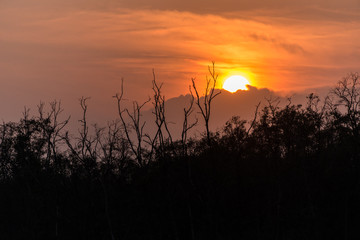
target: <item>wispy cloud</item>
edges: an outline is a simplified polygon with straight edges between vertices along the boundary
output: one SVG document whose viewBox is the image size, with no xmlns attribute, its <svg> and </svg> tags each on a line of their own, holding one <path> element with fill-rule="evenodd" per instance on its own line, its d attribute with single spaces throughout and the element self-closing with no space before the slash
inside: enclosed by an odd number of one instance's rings
<svg viewBox="0 0 360 240">
<path fill-rule="evenodd" d="M 272 44 L 277 47 L 281 48 L 290 53 L 296 54 L 297 53 L 305 53 L 305 50 L 299 44 L 289 43 L 286 42 L 280 39 L 271 38 L 264 35 L 256 34 L 252 33 L 254 34 L 250 34 L 250 38 L 256 41 L 261 41 L 268 42 Z"/>
<path fill-rule="evenodd" d="M 257 86 L 280 90 L 291 90 L 328 85 L 349 71 L 357 70 L 360 62 L 360 45 L 357 40 L 360 35 L 360 21 L 344 21 L 347 12 L 352 20 L 357 17 L 353 10 L 339 9 L 337 14 L 336 10 L 326 10 L 324 1 L 316 1 L 311 8 L 338 17 L 320 17 L 316 20 L 307 17 L 310 13 L 301 11 L 305 6 L 275 0 L 264 4 L 272 7 L 268 9 L 254 5 L 251 0 L 236 3 L 231 0 L 217 11 L 207 8 L 203 11 L 196 10 L 206 3 L 187 1 L 172 5 L 166 1 L 147 1 L 147 7 L 141 7 L 141 0 L 128 4 L 123 1 L 118 4 L 110 0 L 98 4 L 94 1 L 85 2 L 71 1 L 37 0 L 37 4 L 27 5 L 26 1 L 15 0 L 5 2 L 0 9 L 0 59 L 1 83 L 9 84 L 7 91 L 20 92 L 24 98 L 41 99 L 45 91 L 48 96 L 57 96 L 61 99 L 65 93 L 75 99 L 80 95 L 88 95 L 102 97 L 112 96 L 121 77 L 126 78 L 128 98 L 137 98 L 146 97 L 149 93 L 151 78 L 151 69 L 155 68 L 159 81 L 165 82 L 165 89 L 169 97 L 176 96 L 187 92 L 190 77 L 202 78 L 206 71 L 206 67 L 212 60 L 216 61 L 221 73 L 235 69 L 251 72 Z M 343 4 L 350 6 L 355 3 L 348 1 Z M 286 6 L 277 8 L 283 2 Z M 215 1 L 213 6 L 220 6 Z M 1 95 L 6 90 L 0 90 Z"/>
</svg>

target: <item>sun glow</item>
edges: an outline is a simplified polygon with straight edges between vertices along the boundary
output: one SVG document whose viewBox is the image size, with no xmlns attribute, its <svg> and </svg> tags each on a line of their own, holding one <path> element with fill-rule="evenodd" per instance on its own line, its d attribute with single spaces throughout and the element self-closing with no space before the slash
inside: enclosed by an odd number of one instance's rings
<svg viewBox="0 0 360 240">
<path fill-rule="evenodd" d="M 239 90 L 247 90 L 249 89 L 245 86 L 250 84 L 248 80 L 242 76 L 236 75 L 235 75 L 226 79 L 224 83 L 222 88 L 232 93 L 233 93 Z"/>
</svg>

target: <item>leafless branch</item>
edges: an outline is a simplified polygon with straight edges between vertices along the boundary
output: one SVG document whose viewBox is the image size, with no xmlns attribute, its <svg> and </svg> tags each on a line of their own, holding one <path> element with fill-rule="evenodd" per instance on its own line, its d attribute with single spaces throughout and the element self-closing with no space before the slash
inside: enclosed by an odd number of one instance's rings
<svg viewBox="0 0 360 240">
<path fill-rule="evenodd" d="M 214 98 L 222 92 L 220 91 L 216 93 L 215 90 L 216 84 L 218 77 L 218 75 L 215 70 L 215 64 L 216 63 L 212 62 L 212 66 L 208 66 L 208 70 L 210 75 L 210 77 L 206 76 L 206 84 L 203 102 L 200 102 L 201 99 L 195 83 L 195 78 L 192 78 L 192 86 L 194 90 L 196 99 L 196 103 L 200 110 L 200 112 L 205 122 L 206 134 L 208 143 L 210 146 L 210 135 L 209 122 L 211 114 L 211 104 Z"/>
<path fill-rule="evenodd" d="M 133 111 L 131 114 L 127 108 L 123 109 L 122 110 L 123 92 L 124 94 L 123 87 L 123 80 L 122 78 L 121 87 L 121 92 L 116 94 L 114 97 L 117 101 L 118 114 L 128 143 L 132 152 L 136 158 L 137 162 L 141 167 L 146 165 L 143 160 L 143 152 L 144 150 L 142 144 L 146 137 L 143 131 L 145 126 L 146 122 L 141 123 L 141 109 L 152 99 L 149 99 L 140 105 L 135 101 L 133 104 Z M 129 127 L 135 131 L 136 145 L 132 140 Z M 131 120 L 129 126 L 125 119 L 124 113 L 126 113 L 127 117 Z"/>
<path fill-rule="evenodd" d="M 256 108 L 254 114 L 254 118 L 251 123 L 249 129 L 247 131 L 247 135 L 248 137 L 251 130 L 254 126 L 256 122 L 258 113 L 259 105 L 260 107 L 261 102 L 259 102 L 256 106 Z"/>
</svg>

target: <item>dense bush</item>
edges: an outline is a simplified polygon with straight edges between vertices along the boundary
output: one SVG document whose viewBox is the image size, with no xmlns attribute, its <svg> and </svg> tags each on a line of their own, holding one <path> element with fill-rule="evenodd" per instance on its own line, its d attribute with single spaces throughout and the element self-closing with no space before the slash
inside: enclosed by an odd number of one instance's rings
<svg viewBox="0 0 360 240">
<path fill-rule="evenodd" d="M 26 111 L 21 121 L 0 124 L 0 222 L 0 235 L 2 239 L 356 239 L 360 238 L 358 227 L 360 223 L 360 187 L 360 127 L 358 75 L 354 74 L 345 77 L 322 104 L 314 94 L 309 95 L 307 106 L 289 105 L 280 108 L 275 101 L 270 101 L 249 124 L 238 117 L 234 117 L 226 123 L 222 131 L 205 133 L 202 139 L 187 139 L 187 132 L 194 124 L 186 122 L 194 102 L 184 112 L 185 118 L 182 139 L 174 141 L 166 126 L 164 101 L 159 88 L 154 81 L 154 111 L 158 130 L 155 136 L 151 137 L 142 132 L 140 117 L 141 105 L 135 105 L 134 114 L 121 108 L 122 94 L 117 95 L 120 119 L 104 128 L 95 127 L 91 135 L 86 120 L 87 101 L 82 97 L 80 104 L 84 112 L 78 137 L 73 137 L 64 130 L 68 120 L 60 121 L 61 105 L 57 102 L 52 103 L 49 113 L 44 113 L 43 105 L 39 105 L 39 116 L 31 118 Z"/>
</svg>

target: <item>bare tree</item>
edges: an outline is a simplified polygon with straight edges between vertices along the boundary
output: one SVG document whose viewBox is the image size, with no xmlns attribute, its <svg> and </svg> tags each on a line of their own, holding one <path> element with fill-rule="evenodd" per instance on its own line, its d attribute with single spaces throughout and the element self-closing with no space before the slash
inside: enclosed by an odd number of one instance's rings
<svg viewBox="0 0 360 240">
<path fill-rule="evenodd" d="M 214 98 L 219 95 L 222 91 L 216 92 L 215 91 L 216 84 L 218 77 L 218 75 L 215 70 L 215 64 L 216 63 L 212 62 L 212 66 L 208 66 L 208 69 L 210 76 L 206 76 L 206 86 L 204 94 L 203 101 L 201 101 L 202 99 L 200 96 L 195 83 L 195 78 L 192 78 L 192 86 L 194 90 L 196 98 L 196 103 L 200 110 L 200 112 L 205 122 L 206 134 L 208 144 L 210 145 L 211 141 L 210 135 L 209 122 L 211 114 L 211 104 Z"/>
<path fill-rule="evenodd" d="M 127 108 L 123 109 L 122 107 L 123 97 L 123 80 L 122 78 L 121 87 L 121 92 L 116 94 L 114 97 L 117 101 L 118 114 L 125 134 L 128 143 L 133 154 L 134 155 L 139 166 L 143 167 L 147 165 L 148 163 L 144 157 L 144 153 L 145 149 L 144 150 L 143 144 L 145 141 L 146 135 L 145 137 L 144 129 L 146 122 L 141 122 L 141 109 L 152 99 L 149 99 L 143 103 L 139 105 L 139 103 L 135 101 L 133 103 L 133 111 L 131 114 Z M 135 143 L 131 136 L 130 130 L 135 131 Z M 130 125 L 126 122 L 124 113 L 126 114 L 130 120 Z"/>
<path fill-rule="evenodd" d="M 188 108 L 183 108 L 184 114 L 184 118 L 182 131 L 181 138 L 182 147 L 183 155 L 186 155 L 187 153 L 187 139 L 188 131 L 190 130 L 197 125 L 198 121 L 197 117 L 193 123 L 189 123 L 189 118 L 193 111 L 194 101 L 194 97 L 191 90 L 191 86 L 189 86 L 190 95 L 191 97 L 190 104 Z"/>
<path fill-rule="evenodd" d="M 110 170 L 114 171 L 118 174 L 121 175 L 122 170 L 127 167 L 128 159 L 128 144 L 126 139 L 124 138 L 122 129 L 119 124 L 119 121 L 115 121 L 108 123 L 107 127 L 96 130 L 97 137 L 96 137 L 100 147 L 100 151 L 102 152 L 101 157 L 101 161 L 103 164 L 104 170 L 104 174 L 107 176 Z"/>
<path fill-rule="evenodd" d="M 157 127 L 157 131 L 155 135 L 152 139 L 148 136 L 149 141 L 148 142 L 151 146 L 151 153 L 156 147 L 156 143 L 158 143 L 158 149 L 160 154 L 164 157 L 165 151 L 165 145 L 168 144 L 173 145 L 173 139 L 168 127 L 168 122 L 166 121 L 165 106 L 165 101 L 166 103 L 165 97 L 161 92 L 162 84 L 159 85 L 157 84 L 154 69 L 153 72 L 153 82 L 152 80 L 154 96 L 153 103 L 153 113 L 155 117 L 155 123 Z M 164 136 L 166 133 L 166 137 Z"/>
<path fill-rule="evenodd" d="M 254 117 L 250 124 L 250 125 L 246 133 L 247 136 L 249 136 L 251 131 L 256 123 L 257 122 L 257 118 L 260 105 L 261 105 L 261 100 L 256 106 L 256 108 L 254 112 Z"/>
<path fill-rule="evenodd" d="M 337 106 L 341 106 L 345 107 L 346 113 L 346 119 L 347 117 L 349 127 L 351 128 L 354 134 L 358 134 L 359 127 L 360 107 L 360 86 L 359 77 L 360 77 L 358 73 L 350 73 L 340 81 L 339 81 L 337 86 L 333 89 L 332 89 L 331 93 L 338 97 Z"/>
<path fill-rule="evenodd" d="M 87 118 L 87 111 L 88 107 L 87 102 L 88 98 L 81 97 L 79 100 L 82 111 L 82 117 L 79 121 L 82 127 L 78 129 L 79 135 L 73 139 L 76 141 L 72 143 L 68 130 L 62 138 L 68 148 L 70 152 L 70 156 L 72 168 L 72 172 L 74 170 L 79 171 L 91 177 L 97 170 L 98 172 L 100 147 L 98 139 L 97 139 L 100 134 L 102 130 L 98 128 L 94 124 L 95 134 L 89 134 L 89 126 Z M 99 130 L 100 132 L 95 132 Z"/>
<path fill-rule="evenodd" d="M 67 125 L 70 119 L 70 116 L 61 121 L 60 116 L 63 111 L 63 109 L 61 105 L 61 101 L 55 101 L 50 102 L 50 111 L 46 113 L 45 117 L 44 109 L 45 105 L 43 101 L 38 105 L 39 121 L 46 124 L 42 124 L 43 131 L 45 136 L 44 136 L 47 142 L 47 153 L 46 160 L 49 164 L 53 160 L 55 165 L 57 164 L 58 154 L 57 155 L 58 150 L 58 146 L 63 140 L 61 131 L 62 132 Z"/>
</svg>

